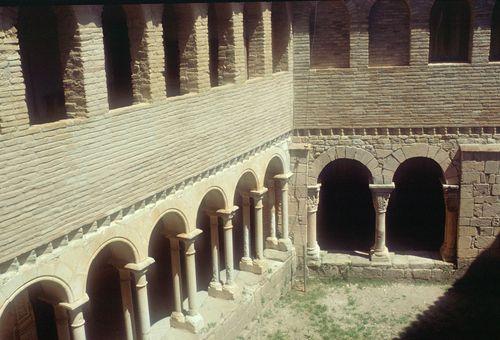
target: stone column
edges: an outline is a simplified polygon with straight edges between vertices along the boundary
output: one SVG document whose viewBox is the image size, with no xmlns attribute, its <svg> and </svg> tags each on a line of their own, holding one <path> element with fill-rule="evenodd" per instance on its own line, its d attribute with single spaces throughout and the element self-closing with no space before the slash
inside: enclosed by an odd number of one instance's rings
<svg viewBox="0 0 500 340">
<path fill-rule="evenodd" d="M 120 283 L 120 287 L 122 303 L 122 310 L 124 319 L 126 335 L 126 340 L 131 340 L 135 339 L 135 321 L 133 303 L 131 288 L 131 281 L 130 274 L 129 270 L 119 268 Z"/>
<path fill-rule="evenodd" d="M 89 300 L 87 293 L 83 297 L 76 301 L 71 303 L 59 303 L 59 307 L 60 306 L 68 311 L 70 330 L 72 340 L 86 340 L 85 327 L 84 329 L 85 321 L 82 308 Z"/>
<path fill-rule="evenodd" d="M 394 182 L 389 184 L 370 184 L 369 186 L 372 193 L 372 197 L 376 215 L 376 221 L 375 240 L 374 245 L 370 251 L 370 255 L 371 261 L 378 262 L 386 262 L 390 261 L 388 249 L 386 246 L 386 212 L 391 192 L 395 187 Z"/>
<path fill-rule="evenodd" d="M 457 223 L 457 215 L 459 207 L 459 185 L 451 185 L 443 184 L 443 190 L 446 209 L 445 222 L 445 229 L 444 240 L 443 244 L 440 249 L 441 256 L 444 261 L 451 262 L 455 260 L 456 254 Z"/>
<path fill-rule="evenodd" d="M 171 257 L 171 268 L 173 285 L 174 301 L 174 310 L 171 315 L 170 321 L 171 327 L 177 327 L 185 322 L 185 318 L 182 309 L 181 272 L 180 255 L 179 240 L 175 237 L 169 237 Z"/>
<path fill-rule="evenodd" d="M 147 292 L 147 286 L 146 273 L 149 266 L 154 263 L 154 259 L 149 257 L 143 261 L 139 263 L 130 263 L 124 266 L 125 268 L 131 270 L 134 274 L 136 282 L 135 283 L 137 302 L 137 308 L 139 316 L 139 328 L 140 338 L 144 340 L 149 339 L 150 325 L 149 306 Z"/>
<path fill-rule="evenodd" d="M 253 262 L 250 255 L 250 196 L 246 193 L 242 193 L 242 205 L 243 241 L 243 258 L 241 259 L 239 264 L 240 270 L 252 272 L 253 270 Z"/>
<path fill-rule="evenodd" d="M 255 246 L 256 256 L 257 260 L 263 260 L 264 256 L 263 255 L 264 250 L 263 229 L 263 204 L 262 202 L 264 194 L 267 192 L 267 188 L 263 188 L 259 190 L 252 190 L 251 194 L 254 200 L 255 218 Z"/>
<path fill-rule="evenodd" d="M 293 174 L 291 173 L 277 175 L 273 178 L 280 182 L 281 195 L 281 199 L 282 229 L 282 237 L 279 241 L 279 250 L 288 251 L 292 250 L 292 245 L 291 241 L 289 237 L 288 218 L 288 182 Z"/>
<path fill-rule="evenodd" d="M 218 215 L 214 212 L 209 212 L 210 222 L 211 247 L 212 265 L 212 279 L 209 288 L 209 292 L 212 290 L 221 290 L 222 288 L 220 281 L 219 255 L 219 250 Z"/>
<path fill-rule="evenodd" d="M 196 252 L 194 243 L 197 236 L 201 234 L 203 230 L 195 229 L 189 233 L 178 234 L 177 237 L 184 243 L 186 271 L 188 303 L 189 307 L 188 314 L 186 317 L 186 323 L 187 329 L 197 334 L 201 329 L 203 325 L 203 319 L 198 312 L 197 290 L 196 271 L 196 265 L 195 256 Z"/>
<path fill-rule="evenodd" d="M 229 209 L 221 209 L 217 211 L 217 212 L 223 221 L 224 237 L 225 255 L 226 277 L 226 281 L 223 290 L 227 292 L 230 299 L 234 298 L 234 269 L 233 246 L 233 228 L 232 219 L 236 210 L 239 208 L 235 206 Z"/>
<path fill-rule="evenodd" d="M 319 201 L 319 195 L 321 184 L 315 184 L 317 185 L 308 186 L 307 209 L 307 253 L 309 264 L 314 265 L 319 264 L 320 260 L 320 249 L 317 240 L 317 213 Z"/>
<path fill-rule="evenodd" d="M 53 305 L 54 309 L 54 313 L 56 324 L 58 340 L 71 340 L 71 336 L 69 332 L 68 314 L 67 311 L 58 304 L 54 304 L 56 305 Z"/>
<path fill-rule="evenodd" d="M 269 214 L 269 218 L 270 236 L 266 240 L 266 248 L 273 249 L 277 249 L 278 245 L 278 240 L 276 236 L 276 216 L 275 193 L 275 187 L 274 180 L 270 180 L 267 182 L 268 196 Z"/>
</svg>

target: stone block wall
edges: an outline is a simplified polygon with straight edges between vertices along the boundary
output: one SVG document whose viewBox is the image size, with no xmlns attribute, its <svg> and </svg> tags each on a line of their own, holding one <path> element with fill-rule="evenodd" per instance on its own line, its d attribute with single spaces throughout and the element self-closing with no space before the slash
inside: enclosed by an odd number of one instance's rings
<svg viewBox="0 0 500 340">
<path fill-rule="evenodd" d="M 192 27 L 183 27 L 181 31 L 181 84 L 183 96 L 167 98 L 165 93 L 164 64 L 164 49 L 162 43 L 161 11 L 145 5 L 128 20 L 141 34 L 132 33 L 134 96 L 141 103 L 109 111 L 106 84 L 101 17 L 102 6 L 67 6 L 72 12 L 76 32 L 67 67 L 75 66 L 74 73 L 69 72 L 75 85 L 71 91 L 82 96 L 77 100 L 67 102 L 84 113 L 77 117 L 39 125 L 29 125 L 16 29 L 16 8 L 1 8 L 0 53 L 2 57 L 0 98 L 3 106 L 0 115 L 0 164 L 2 218 L 0 222 L 3 237 L 0 243 L 0 262 L 4 262 L 24 253 L 39 251 L 50 241 L 63 242 L 66 235 L 124 208 L 129 207 L 164 188 L 195 179 L 199 180 L 213 168 L 292 131 L 292 77 L 290 73 L 271 74 L 272 70 L 251 82 L 239 81 L 211 90 L 208 71 L 208 45 L 206 5 L 185 4 L 179 7 L 181 16 L 191 18 Z M 230 24 L 238 27 L 230 30 L 239 38 L 233 38 L 227 43 L 236 44 L 243 57 L 243 23 L 241 9 L 230 7 Z M 230 70 L 245 70 L 244 58 L 235 56 L 235 47 L 230 45 L 234 65 Z M 266 40 L 271 40 L 270 19 L 264 27 Z M 271 54 L 265 54 L 267 66 L 272 63 Z"/>
<path fill-rule="evenodd" d="M 496 144 L 490 145 L 461 145 L 461 173 L 460 212 L 458 230 L 458 264 L 468 264 L 481 253 L 485 252 L 492 255 L 500 256 L 500 242 L 494 242 L 500 236 L 500 145 Z"/>
<path fill-rule="evenodd" d="M 300 252 L 307 239 L 307 186 L 317 182 L 317 177 L 324 166 L 335 159 L 342 158 L 358 160 L 368 168 L 372 174 L 374 183 L 391 183 L 398 166 L 408 158 L 417 157 L 427 157 L 433 159 L 442 168 L 445 184 L 463 184 L 464 177 L 471 176 L 467 174 L 460 175 L 461 154 L 460 149 L 460 144 L 488 145 L 500 142 L 500 129 L 496 128 L 481 129 L 473 128 L 444 128 L 438 129 L 412 128 L 408 129 L 304 129 L 296 130 L 290 150 L 291 156 L 290 160 L 291 168 L 294 173 L 290 183 L 290 230 L 296 246 Z M 482 177 L 488 184 L 491 176 L 476 167 L 473 181 L 479 181 Z M 464 251 L 468 246 L 464 248 L 463 241 L 458 243 L 459 251 Z M 488 202 L 487 213 L 493 213 L 492 208 Z M 474 256 L 478 254 L 477 249 L 472 251 Z M 468 188 L 461 192 L 462 198 Z M 498 200 L 498 196 L 487 200 Z M 493 229 L 487 230 L 493 234 Z M 493 190 L 492 183 L 489 189 Z"/>
<path fill-rule="evenodd" d="M 314 7 L 309 1 L 294 4 L 293 18 L 294 88 L 294 124 L 295 128 L 398 127 L 424 126 L 429 127 L 456 126 L 494 126 L 500 124 L 500 101 L 497 95 L 500 91 L 500 64 L 489 62 L 493 1 L 471 1 L 472 28 L 471 62 L 459 64 L 429 63 L 429 17 L 434 0 L 411 0 L 401 6 L 402 11 L 406 5 L 409 16 L 409 66 L 385 66 L 389 64 L 401 64 L 404 49 L 398 50 L 402 43 L 394 47 L 394 38 L 389 41 L 380 31 L 380 54 L 375 65 L 370 63 L 370 22 L 376 23 L 377 29 L 383 30 L 382 24 L 392 30 L 404 32 L 403 22 L 396 22 L 395 15 L 388 11 L 377 11 L 377 6 L 388 6 L 392 8 L 398 1 L 345 0 L 346 12 L 336 10 L 336 20 L 348 14 L 343 20 L 350 21 L 350 68 L 338 67 L 336 60 L 337 52 L 331 51 L 330 67 L 315 68 L 315 60 L 310 58 L 310 17 Z M 329 46 L 332 34 L 322 34 L 318 31 L 315 38 L 315 46 Z M 392 56 L 396 51 L 401 53 L 397 58 Z M 370 13 L 375 15 L 370 21 Z M 322 60 L 321 65 L 329 64 Z"/>
</svg>

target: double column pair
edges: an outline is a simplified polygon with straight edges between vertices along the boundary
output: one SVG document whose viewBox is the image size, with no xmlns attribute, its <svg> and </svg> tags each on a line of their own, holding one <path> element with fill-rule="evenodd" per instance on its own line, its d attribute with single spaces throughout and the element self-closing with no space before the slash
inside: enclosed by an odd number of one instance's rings
<svg viewBox="0 0 500 340">
<path fill-rule="evenodd" d="M 268 192 L 269 215 L 270 235 L 266 240 L 266 248 L 279 250 L 287 252 L 292 250 L 293 245 L 289 237 L 288 206 L 288 193 L 289 181 L 293 174 L 291 172 L 286 174 L 281 174 L 274 176 L 272 180 L 269 180 L 267 184 Z M 276 208 L 278 201 L 280 207 L 278 216 L 280 217 L 281 223 L 281 237 L 277 239 L 277 219 Z"/>
<path fill-rule="evenodd" d="M 150 326 L 149 307 L 147 293 L 147 285 L 146 274 L 148 267 L 155 261 L 151 258 L 146 258 L 142 263 L 131 263 L 118 267 L 120 275 L 120 285 L 122 301 L 122 310 L 124 318 L 126 335 L 126 340 L 131 340 L 136 339 L 136 334 L 143 340 L 149 338 Z M 67 321 L 69 325 L 72 340 L 86 340 L 85 325 L 85 321 L 83 313 L 83 307 L 89 300 L 87 293 L 82 298 L 71 303 L 60 303 L 59 306 L 66 311 L 68 316 Z M 132 296 L 131 274 L 135 275 L 135 283 L 137 306 L 139 317 L 139 325 L 137 334 L 135 322 L 133 301 Z M 64 313 L 58 312 L 59 316 Z"/>
<path fill-rule="evenodd" d="M 210 219 L 211 243 L 212 267 L 212 278 L 208 290 L 210 296 L 228 299 L 234 299 L 235 294 L 234 275 L 233 242 L 232 228 L 233 229 L 232 219 L 239 207 L 235 206 L 229 209 L 220 209 L 216 211 L 210 211 L 208 212 Z M 224 285 L 222 285 L 220 276 L 219 259 L 219 218 L 221 218 L 224 232 L 224 246 L 226 280 Z"/>
<path fill-rule="evenodd" d="M 258 274 L 262 274 L 264 270 L 264 265 L 263 261 L 264 257 L 263 222 L 263 196 L 268 191 L 267 187 L 260 190 L 252 190 L 247 193 L 241 193 L 243 202 L 242 206 L 243 234 L 243 256 L 240 262 L 240 270 L 251 272 Z M 254 241 L 255 245 L 255 252 L 256 258 L 252 259 L 250 254 L 251 244 L 250 236 L 251 222 L 250 213 L 251 215 L 251 209 L 250 200 L 252 197 L 254 201 L 254 219 L 255 237 Z"/>
<path fill-rule="evenodd" d="M 167 236 L 170 242 L 171 260 L 172 276 L 174 299 L 174 310 L 169 321 L 172 327 L 183 328 L 195 333 L 198 333 L 203 325 L 203 320 L 201 316 L 198 312 L 197 289 L 195 250 L 195 239 L 203 232 L 199 229 L 195 229 L 189 233 L 183 233 L 173 236 Z M 183 299 L 182 290 L 182 281 L 180 255 L 180 242 L 184 242 L 184 252 L 186 272 L 188 307 L 187 315 L 184 315 L 182 303 Z"/>
<path fill-rule="evenodd" d="M 391 193 L 395 187 L 394 183 L 388 184 L 369 184 L 376 215 L 375 242 L 370 251 L 370 260 L 376 262 L 386 262 L 390 261 L 390 257 L 388 249 L 386 245 L 386 213 Z M 444 242 L 441 248 L 441 253 L 443 260 L 448 261 L 453 260 L 456 248 L 456 224 L 458 207 L 459 185 L 450 185 L 444 184 L 443 189 L 446 208 L 446 218 Z M 319 193 L 321 184 L 308 186 L 307 211 L 307 222 L 308 226 L 307 241 L 307 251 L 309 260 L 309 264 L 318 264 L 320 260 L 320 249 L 317 242 L 316 225 L 316 218 L 319 200 Z"/>
<path fill-rule="evenodd" d="M 376 217 L 375 240 L 374 244 L 370 251 L 370 256 L 372 261 L 379 262 L 389 261 L 389 253 L 385 242 L 386 216 L 386 212 L 390 194 L 394 188 L 394 183 L 389 184 L 370 184 L 369 186 L 372 193 L 373 204 L 376 212 Z M 308 186 L 307 207 L 307 253 L 309 265 L 318 265 L 320 262 L 320 248 L 317 242 L 317 227 L 316 225 L 319 200 L 319 195 L 321 184 Z"/>
<path fill-rule="evenodd" d="M 370 252 L 371 260 L 377 262 L 386 262 L 390 261 L 389 251 L 386 245 L 386 213 L 390 195 L 395 186 L 393 182 L 390 184 L 371 184 L 370 187 L 376 212 L 376 224 L 375 243 Z M 443 184 L 443 191 L 446 210 L 445 211 L 445 228 L 444 241 L 440 250 L 443 261 L 453 261 L 456 250 L 456 244 L 457 216 L 459 196 L 459 185 L 453 185 Z"/>
</svg>

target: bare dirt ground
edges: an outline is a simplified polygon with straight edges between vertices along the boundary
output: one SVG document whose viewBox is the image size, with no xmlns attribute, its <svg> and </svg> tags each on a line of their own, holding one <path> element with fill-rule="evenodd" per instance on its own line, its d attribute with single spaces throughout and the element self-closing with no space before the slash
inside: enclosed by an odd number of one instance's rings
<svg viewBox="0 0 500 340">
<path fill-rule="evenodd" d="M 302 286 L 298 285 L 269 308 L 261 313 L 237 339 L 244 340 L 321 339 L 390 339 L 395 338 L 423 312 L 445 293 L 449 286 L 440 284 L 403 282 L 395 283 L 390 283 L 382 281 L 363 281 L 321 280 L 316 279 L 308 282 L 307 293 L 301 292 Z"/>
</svg>

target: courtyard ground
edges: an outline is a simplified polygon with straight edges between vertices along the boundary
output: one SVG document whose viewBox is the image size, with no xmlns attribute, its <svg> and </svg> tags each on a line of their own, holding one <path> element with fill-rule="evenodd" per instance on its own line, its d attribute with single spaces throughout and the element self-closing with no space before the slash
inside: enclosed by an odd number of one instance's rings
<svg viewBox="0 0 500 340">
<path fill-rule="evenodd" d="M 260 314 L 245 330 L 238 339 L 257 339 L 279 340 L 290 339 L 388 339 L 397 338 L 401 332 L 416 320 L 419 314 L 426 310 L 438 300 L 451 287 L 448 285 L 424 282 L 397 282 L 391 283 L 378 280 L 363 280 L 347 281 L 336 279 L 314 279 L 308 281 L 307 292 L 302 292 L 302 287 L 300 283 L 273 305 Z"/>
</svg>

